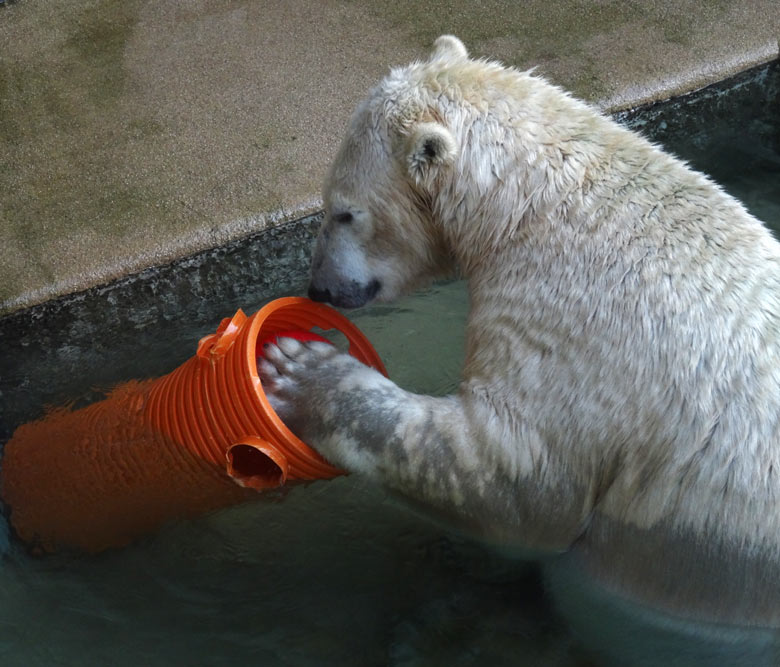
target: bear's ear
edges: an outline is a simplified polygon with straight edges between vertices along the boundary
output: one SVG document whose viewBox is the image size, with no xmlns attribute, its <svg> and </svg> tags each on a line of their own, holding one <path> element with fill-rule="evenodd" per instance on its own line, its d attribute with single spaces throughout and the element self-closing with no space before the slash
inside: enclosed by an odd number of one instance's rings
<svg viewBox="0 0 780 667">
<path fill-rule="evenodd" d="M 453 35 L 449 35 L 445 34 L 440 36 L 434 41 L 433 50 L 431 56 L 431 60 L 444 60 L 453 61 L 464 60 L 468 58 L 468 52 L 462 41 Z"/>
<path fill-rule="evenodd" d="M 448 128 L 437 122 L 420 122 L 413 127 L 406 140 L 406 163 L 409 174 L 418 185 L 430 185 L 431 181 L 442 168 L 452 164 L 457 154 L 457 148 L 455 140 Z"/>
</svg>

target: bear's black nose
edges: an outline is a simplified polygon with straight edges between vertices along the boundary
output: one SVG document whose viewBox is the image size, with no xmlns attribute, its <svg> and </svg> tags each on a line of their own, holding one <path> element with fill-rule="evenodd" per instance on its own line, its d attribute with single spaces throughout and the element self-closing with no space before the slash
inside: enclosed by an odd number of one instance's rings
<svg viewBox="0 0 780 667">
<path fill-rule="evenodd" d="M 331 295 L 329 289 L 320 290 L 316 288 L 312 283 L 308 290 L 308 295 L 311 300 L 318 302 L 331 302 Z"/>
</svg>

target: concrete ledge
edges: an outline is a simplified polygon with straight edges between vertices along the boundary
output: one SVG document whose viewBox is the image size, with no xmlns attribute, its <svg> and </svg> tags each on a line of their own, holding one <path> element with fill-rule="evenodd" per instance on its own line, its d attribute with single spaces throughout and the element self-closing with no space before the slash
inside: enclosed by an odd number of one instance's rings
<svg viewBox="0 0 780 667">
<path fill-rule="evenodd" d="M 353 106 L 388 67 L 425 55 L 434 37 L 446 31 L 460 35 L 474 56 L 494 57 L 523 68 L 534 66 L 550 79 L 609 111 L 692 90 L 779 55 L 780 17 L 775 0 L 737 0 L 630 3 L 486 0 L 478 5 L 461 0 L 446 2 L 311 0 L 259 3 L 242 0 L 176 2 L 172 0 L 64 0 L 55 4 L 20 0 L 0 7 L 0 232 L 0 315 L 226 243 L 317 210 L 320 183 Z"/>
</svg>

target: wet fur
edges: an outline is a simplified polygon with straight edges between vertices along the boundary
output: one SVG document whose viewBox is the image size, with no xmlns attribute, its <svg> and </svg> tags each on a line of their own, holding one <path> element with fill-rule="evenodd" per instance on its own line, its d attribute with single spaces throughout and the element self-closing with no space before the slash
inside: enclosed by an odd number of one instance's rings
<svg viewBox="0 0 780 667">
<path fill-rule="evenodd" d="M 772 637 L 780 626 L 780 357 L 780 247 L 764 226 L 708 178 L 540 78 L 493 62 L 469 59 L 459 40 L 442 36 L 429 60 L 391 71 L 356 111 L 324 189 L 327 217 L 314 255 L 312 287 L 338 305 L 361 305 L 360 290 L 376 280 L 378 300 L 390 300 L 433 279 L 460 271 L 468 279 L 471 303 L 463 381 L 458 395 L 442 398 L 414 395 L 327 346 L 283 341 L 261 369 L 274 405 L 295 431 L 336 464 L 370 476 L 495 542 L 539 554 L 567 553 L 550 570 L 564 566 L 621 604 L 634 603 L 634 619 L 657 613 L 665 625 L 705 636 L 719 623 Z M 747 656 L 756 665 L 770 653 Z M 584 619 L 588 608 L 569 604 Z"/>
</svg>

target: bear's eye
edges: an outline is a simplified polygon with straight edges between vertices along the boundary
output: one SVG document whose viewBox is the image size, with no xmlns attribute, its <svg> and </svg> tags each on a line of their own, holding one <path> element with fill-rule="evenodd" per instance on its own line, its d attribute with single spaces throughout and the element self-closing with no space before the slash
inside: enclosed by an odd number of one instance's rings
<svg viewBox="0 0 780 667">
<path fill-rule="evenodd" d="M 353 217 L 352 213 L 348 212 L 343 212 L 333 216 L 334 221 L 338 223 L 347 224 L 351 223 L 353 221 Z"/>
</svg>

